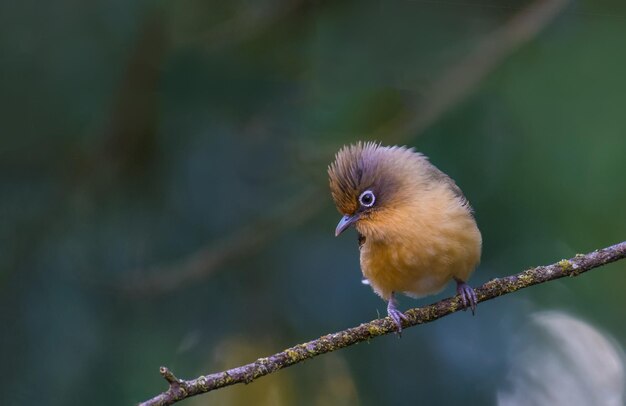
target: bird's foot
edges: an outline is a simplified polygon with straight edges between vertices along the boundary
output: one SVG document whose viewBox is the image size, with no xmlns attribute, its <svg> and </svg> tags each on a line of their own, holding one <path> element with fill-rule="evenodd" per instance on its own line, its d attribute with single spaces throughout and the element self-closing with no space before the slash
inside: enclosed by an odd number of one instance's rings
<svg viewBox="0 0 626 406">
<path fill-rule="evenodd" d="M 402 328 L 402 320 L 406 321 L 409 319 L 403 313 L 396 308 L 395 298 L 392 296 L 388 303 L 387 309 L 388 315 L 394 322 L 396 324 L 397 330 L 398 335 L 401 336 Z"/>
<path fill-rule="evenodd" d="M 469 307 L 471 310 L 474 316 L 476 308 L 478 302 L 476 294 L 473 288 L 469 286 L 466 282 L 455 278 L 457 285 L 456 289 L 457 293 L 460 297 L 463 305 L 464 311 Z"/>
</svg>

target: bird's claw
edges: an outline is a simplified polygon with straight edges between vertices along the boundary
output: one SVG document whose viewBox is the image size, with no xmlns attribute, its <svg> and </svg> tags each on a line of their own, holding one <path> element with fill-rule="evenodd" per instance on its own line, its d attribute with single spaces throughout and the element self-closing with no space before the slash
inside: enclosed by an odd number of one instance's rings
<svg viewBox="0 0 626 406">
<path fill-rule="evenodd" d="M 402 320 L 407 321 L 408 319 L 402 312 L 396 309 L 393 310 L 388 312 L 388 316 L 393 320 L 396 325 L 398 335 L 401 335 L 402 331 Z"/>
<path fill-rule="evenodd" d="M 401 336 L 402 330 L 402 321 L 408 321 L 407 316 L 397 309 L 395 305 L 395 300 L 394 302 L 393 297 L 389 302 L 387 307 L 388 315 L 396 325 L 398 335 Z"/>
<path fill-rule="evenodd" d="M 466 283 L 460 280 L 456 280 L 457 284 L 456 290 L 461 300 L 463 307 L 464 312 L 468 307 L 472 310 L 472 315 L 474 315 L 478 301 L 476 294 L 473 288 Z"/>
</svg>

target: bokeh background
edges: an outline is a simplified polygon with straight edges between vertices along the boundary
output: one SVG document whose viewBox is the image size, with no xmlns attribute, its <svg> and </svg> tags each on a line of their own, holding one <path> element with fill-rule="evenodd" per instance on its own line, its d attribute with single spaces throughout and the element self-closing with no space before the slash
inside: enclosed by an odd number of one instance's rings
<svg viewBox="0 0 626 406">
<path fill-rule="evenodd" d="M 246 363 L 289 346 L 384 315 L 386 305 L 360 282 L 356 236 L 352 230 L 336 239 L 332 234 L 338 218 L 327 189 L 326 168 L 339 146 L 362 139 L 414 146 L 456 180 L 474 206 L 484 241 L 483 262 L 470 282 L 475 285 L 537 265 L 550 263 L 626 239 L 626 6 L 620 1 L 320 1 L 64 1 L 0 1 L 0 384 L 2 405 L 121 405 L 142 402 L 167 388 L 157 369 L 165 364 L 181 377 L 189 378 Z M 572 397 L 568 404 L 623 404 L 626 333 L 626 263 L 617 263 L 577 278 L 552 282 L 481 304 L 475 317 L 462 312 L 405 332 L 402 338 L 384 337 L 309 361 L 247 385 L 228 388 L 186 401 L 189 405 L 253 405 L 566 404 L 560 395 L 576 389 L 599 398 Z M 400 299 L 401 308 L 423 305 L 454 293 L 451 285 L 436 298 Z"/>
</svg>

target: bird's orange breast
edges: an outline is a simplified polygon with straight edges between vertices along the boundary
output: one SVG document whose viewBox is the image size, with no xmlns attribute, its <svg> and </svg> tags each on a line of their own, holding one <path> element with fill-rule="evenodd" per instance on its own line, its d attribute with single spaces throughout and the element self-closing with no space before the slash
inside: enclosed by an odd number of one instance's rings
<svg viewBox="0 0 626 406">
<path fill-rule="evenodd" d="M 362 248 L 360 261 L 363 274 L 369 281 L 374 290 L 383 298 L 388 300 L 394 292 L 401 292 L 414 297 L 419 297 L 440 292 L 453 277 L 466 282 L 480 260 L 482 239 L 472 214 L 464 208 L 444 205 L 431 208 L 429 217 L 420 216 L 410 217 L 406 216 L 389 227 L 389 221 L 397 221 L 392 218 L 385 219 L 388 225 L 385 229 L 385 238 L 379 239 L 368 238 Z"/>
</svg>

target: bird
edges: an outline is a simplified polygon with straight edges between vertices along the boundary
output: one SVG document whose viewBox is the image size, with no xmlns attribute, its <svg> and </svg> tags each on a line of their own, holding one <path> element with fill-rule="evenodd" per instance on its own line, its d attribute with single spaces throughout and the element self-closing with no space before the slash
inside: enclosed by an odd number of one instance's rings
<svg viewBox="0 0 626 406">
<path fill-rule="evenodd" d="M 480 261 L 482 246 L 482 237 L 471 206 L 454 180 L 433 165 L 425 155 L 405 146 L 383 146 L 380 142 L 360 142 L 344 146 L 336 153 L 334 162 L 327 166 L 331 195 L 337 209 L 342 216 L 334 231 L 336 237 L 353 225 L 357 230 L 363 282 L 370 285 L 374 292 L 387 302 L 387 313 L 396 326 L 399 335 L 402 331 L 402 322 L 408 319 L 397 307 L 396 295 L 400 293 L 415 298 L 440 293 L 451 280 L 456 281 L 456 289 L 464 309 L 470 308 L 474 314 L 477 303 L 476 292 L 466 283 Z"/>
</svg>

